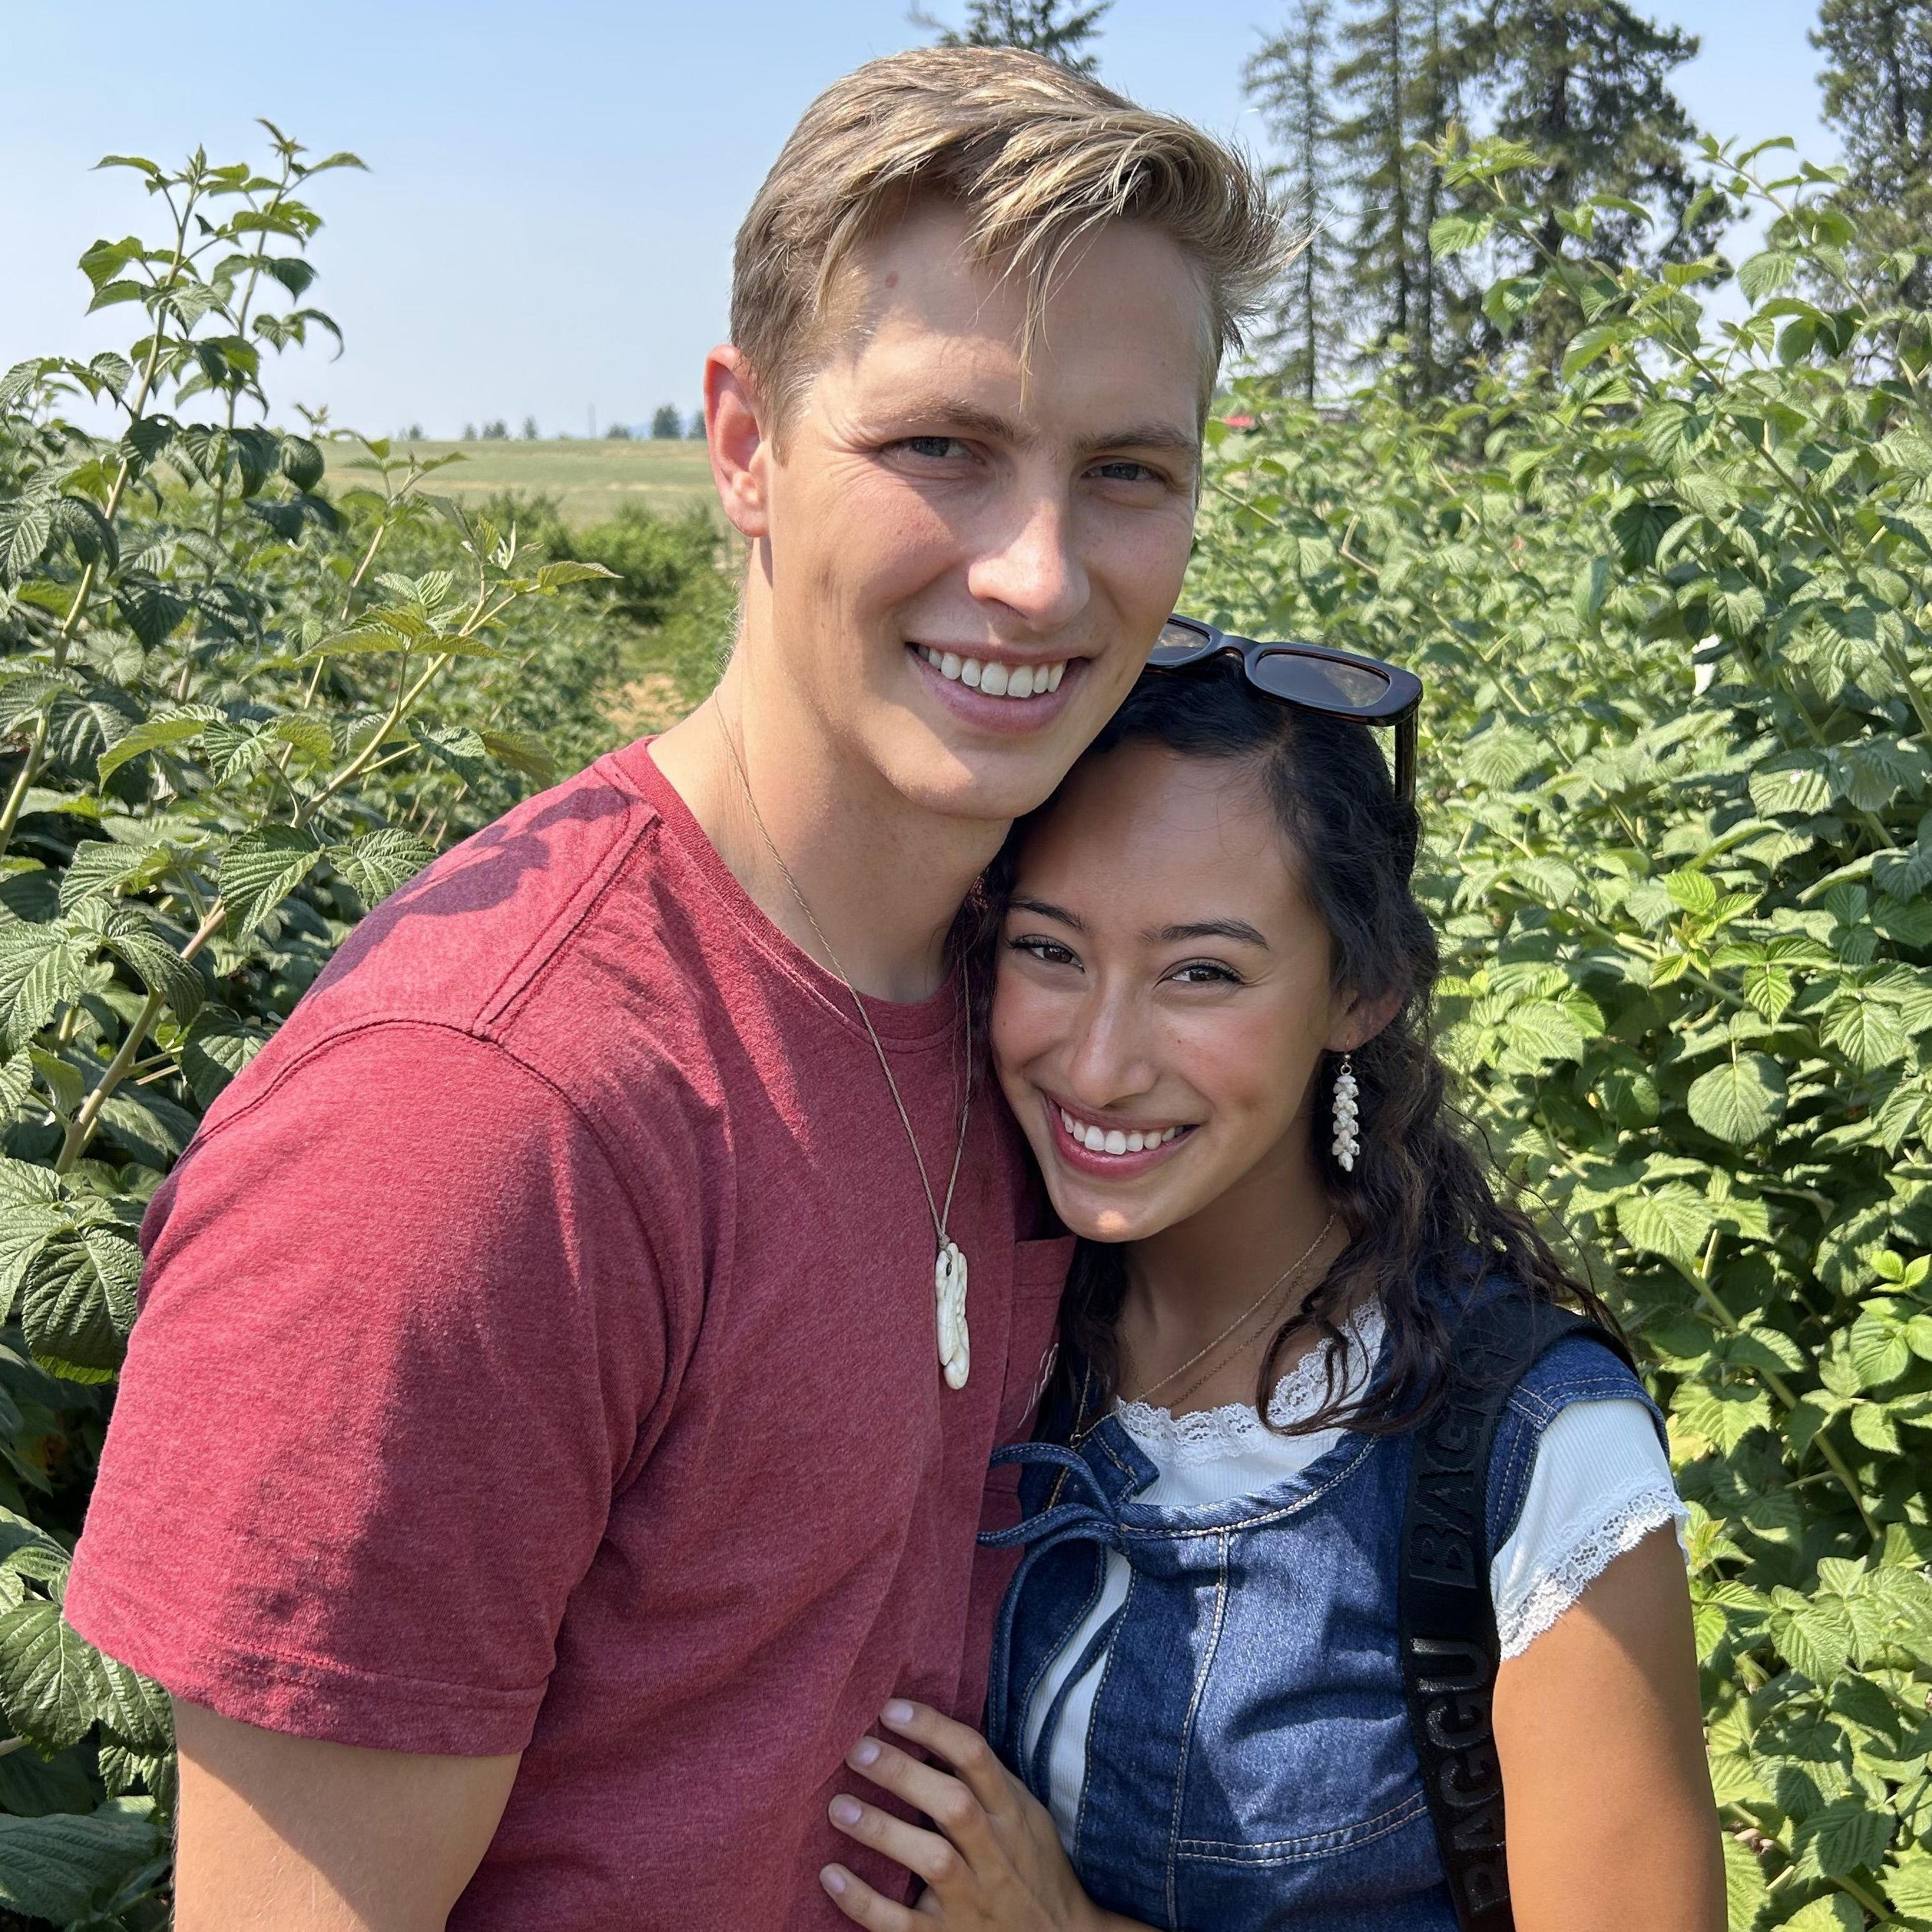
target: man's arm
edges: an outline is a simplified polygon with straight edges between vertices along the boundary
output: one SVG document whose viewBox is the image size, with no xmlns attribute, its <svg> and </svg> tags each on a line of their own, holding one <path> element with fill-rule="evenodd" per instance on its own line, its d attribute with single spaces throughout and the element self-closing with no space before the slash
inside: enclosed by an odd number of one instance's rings
<svg viewBox="0 0 1932 1932">
<path fill-rule="evenodd" d="M 1526 1932 L 1722 1932 L 1726 1916 L 1718 1827 L 1701 1735 L 1694 1636 L 1683 1562 L 1675 1536 L 1660 1529 L 1612 1562 L 1556 1624 L 1499 1671 L 1494 1708 L 1495 1732 L 1508 1796 L 1508 1870 L 1517 1925 Z"/>
<path fill-rule="evenodd" d="M 271 1731 L 224 1718 L 202 1706 L 176 1699 L 173 1705 L 182 1772 L 176 1883 L 177 1932 L 244 1932 L 244 1928 L 274 1928 L 274 1932 L 439 1932 L 489 1844 L 510 1792 L 520 1756 L 432 1756 L 362 1748 Z"/>
</svg>

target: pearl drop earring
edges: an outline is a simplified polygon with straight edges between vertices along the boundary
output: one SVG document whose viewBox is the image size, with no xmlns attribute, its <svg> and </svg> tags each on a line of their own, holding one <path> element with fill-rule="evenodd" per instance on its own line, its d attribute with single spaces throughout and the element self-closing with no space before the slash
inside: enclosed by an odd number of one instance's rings
<svg viewBox="0 0 1932 1932">
<path fill-rule="evenodd" d="M 1352 1068 L 1352 1055 L 1345 1052 L 1334 1082 L 1334 1138 L 1330 1150 L 1344 1172 L 1352 1172 L 1362 1146 L 1358 1130 L 1359 1086 Z"/>
</svg>

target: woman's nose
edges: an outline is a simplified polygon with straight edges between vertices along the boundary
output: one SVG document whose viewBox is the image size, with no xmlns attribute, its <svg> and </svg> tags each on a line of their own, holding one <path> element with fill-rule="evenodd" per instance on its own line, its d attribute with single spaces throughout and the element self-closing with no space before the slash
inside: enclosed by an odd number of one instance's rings
<svg viewBox="0 0 1932 1932">
<path fill-rule="evenodd" d="M 1131 1012 L 1108 1003 L 1096 1002 L 1084 1013 L 1067 1056 L 1066 1076 L 1072 1096 L 1098 1110 L 1124 1106 L 1147 1093 L 1154 1086 L 1158 1074 L 1146 1049 L 1144 1035 Z"/>
</svg>

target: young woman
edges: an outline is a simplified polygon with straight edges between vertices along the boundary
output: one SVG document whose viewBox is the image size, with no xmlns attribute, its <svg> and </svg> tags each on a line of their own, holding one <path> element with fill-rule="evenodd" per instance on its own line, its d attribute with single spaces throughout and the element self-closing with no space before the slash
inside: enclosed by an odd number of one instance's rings
<svg viewBox="0 0 1932 1932">
<path fill-rule="evenodd" d="M 834 1824 L 923 1882 L 916 1912 L 836 1865 L 821 1880 L 849 1918 L 875 1930 L 1188 1928 L 1193 1932 L 1455 1932 L 1458 1921 L 1405 1699 L 1397 1612 L 1410 1466 L 1479 1318 L 1505 1299 L 1602 1311 L 1520 1211 L 1497 1197 L 1450 1109 L 1427 1028 L 1438 947 L 1409 886 L 1417 822 L 1370 730 L 1292 700 L 1296 682 L 1214 634 L 1186 669 L 1150 671 L 1053 801 L 1015 834 L 993 1020 L 999 1075 L 1066 1226 L 1084 1238 L 1066 1309 L 1060 1362 L 1022 1483 L 1024 1556 L 1006 1597 L 993 1660 L 987 1741 L 921 1706 L 895 1704 L 848 1762 L 927 1821 L 916 1825 L 848 1794 L 832 1804 Z M 1488 1465 L 1486 1546 L 1501 1664 L 1493 1687 L 1493 1750 L 1506 1800 L 1507 1872 L 1516 1932 L 1721 1932 L 1726 1916 L 1716 1821 L 1702 1748 L 1688 1591 L 1660 1418 L 1634 1373 L 1600 1342 L 1573 1333 L 1507 1379 Z"/>
</svg>

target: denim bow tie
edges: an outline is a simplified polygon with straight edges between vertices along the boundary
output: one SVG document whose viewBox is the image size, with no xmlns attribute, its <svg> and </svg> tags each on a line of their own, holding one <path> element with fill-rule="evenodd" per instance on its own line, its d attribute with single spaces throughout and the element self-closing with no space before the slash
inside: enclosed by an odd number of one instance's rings
<svg viewBox="0 0 1932 1932">
<path fill-rule="evenodd" d="M 1087 1493 L 1085 1498 L 1055 1502 L 1007 1530 L 982 1532 L 978 1541 L 991 1550 L 1023 1546 L 1025 1553 L 1010 1585 L 996 1642 L 988 1702 L 988 1732 L 996 1738 L 1004 1736 L 1007 1724 L 1007 1651 L 1010 1640 L 1010 1612 L 1034 1564 L 1051 1550 L 1076 1540 L 1094 1543 L 1133 1561 L 1132 1540 L 1125 1535 L 1118 1504 L 1084 1457 L 1058 1444 L 1036 1442 L 1014 1444 L 994 1452 L 992 1466 L 1040 1465 L 1058 1468 L 1063 1474 L 1056 1495 L 1068 1489 L 1067 1478 Z M 1046 1801 L 1048 1756 L 1067 1697 L 1109 1645 L 1122 1618 L 1118 1609 L 1105 1620 L 1058 1688 L 1032 1754 L 1023 1754 L 1017 1731 L 1010 1745 L 1025 1784 L 1042 1802 Z"/>
</svg>

